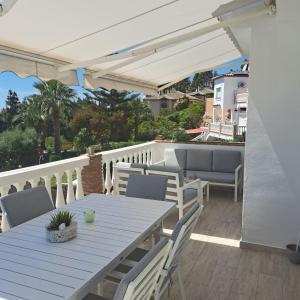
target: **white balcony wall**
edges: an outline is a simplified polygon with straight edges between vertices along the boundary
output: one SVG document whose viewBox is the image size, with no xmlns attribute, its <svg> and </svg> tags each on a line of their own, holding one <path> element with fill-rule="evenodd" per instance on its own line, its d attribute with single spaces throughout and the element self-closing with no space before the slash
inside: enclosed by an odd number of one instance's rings
<svg viewBox="0 0 300 300">
<path fill-rule="evenodd" d="M 299 86 L 300 78 L 300 62 L 299 58 L 300 48 L 300 36 L 298 32 L 300 25 L 300 0 L 277 0 L 277 15 L 256 20 L 252 27 L 252 37 L 250 53 L 251 60 L 250 93 L 245 161 L 245 180 L 242 240 L 246 242 L 282 248 L 288 243 L 295 242 L 300 230 L 300 186 L 299 182 L 300 174 L 300 140 L 299 136 L 300 122 Z"/>
<path fill-rule="evenodd" d="M 1 196 L 6 196 L 13 185 L 17 191 L 22 191 L 26 183 L 29 182 L 33 188 L 38 185 L 41 180 L 43 180 L 50 197 L 52 200 L 51 183 L 51 178 L 55 175 L 56 183 L 56 191 L 55 204 L 57 208 L 65 207 L 65 202 L 70 203 L 79 198 L 83 195 L 83 190 L 82 185 L 81 174 L 83 167 L 89 164 L 89 157 L 85 156 L 79 156 L 81 157 L 72 158 L 31 167 L 22 168 L 5 172 L 0 172 L 0 190 Z M 65 172 L 67 176 L 67 184 L 66 182 L 67 190 L 66 199 L 64 199 L 62 178 Z M 6 231 L 9 227 L 6 221 L 5 215 L 3 213 L 2 218 L 1 227 L 2 231 Z M 77 180 L 74 183 L 72 176 L 75 171 Z M 74 184 L 76 187 L 76 194 L 74 194 Z"/>
</svg>

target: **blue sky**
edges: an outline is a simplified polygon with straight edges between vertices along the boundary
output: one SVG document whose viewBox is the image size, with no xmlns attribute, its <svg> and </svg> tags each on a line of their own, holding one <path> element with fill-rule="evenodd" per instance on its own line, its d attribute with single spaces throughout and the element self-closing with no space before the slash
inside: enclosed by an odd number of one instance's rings
<svg viewBox="0 0 300 300">
<path fill-rule="evenodd" d="M 39 79 L 33 76 L 25 78 L 20 78 L 12 72 L 5 72 L 0 74 L 0 108 L 3 108 L 5 105 L 5 100 L 7 96 L 9 89 L 16 91 L 20 99 L 23 100 L 23 98 L 36 92 L 33 86 L 33 83 L 39 81 Z M 77 71 L 79 81 L 81 86 L 71 86 L 79 93 L 77 94 L 82 94 L 84 90 L 82 87 L 83 81 L 83 69 Z M 230 71 L 230 69 L 238 69 L 241 67 L 234 67 L 232 68 L 228 68 L 218 69 L 217 72 L 221 74 L 221 73 L 225 73 Z M 242 57 L 229 62 L 230 63 L 236 62 L 243 61 L 245 57 Z"/>
</svg>

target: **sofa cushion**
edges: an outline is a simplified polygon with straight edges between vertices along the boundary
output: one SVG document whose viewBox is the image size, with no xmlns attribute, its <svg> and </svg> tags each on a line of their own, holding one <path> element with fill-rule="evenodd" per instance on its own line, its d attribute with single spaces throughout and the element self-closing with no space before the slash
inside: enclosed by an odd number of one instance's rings
<svg viewBox="0 0 300 300">
<path fill-rule="evenodd" d="M 179 185 L 182 186 L 183 186 L 184 177 L 183 170 L 177 167 L 164 166 L 158 165 L 150 165 L 148 168 L 149 171 L 153 170 L 154 171 L 167 172 L 174 173 L 178 174 L 179 178 Z"/>
<path fill-rule="evenodd" d="M 240 151 L 222 150 L 214 150 L 213 153 L 213 164 L 212 171 L 217 172 L 234 173 L 236 169 L 241 162 L 241 153 Z"/>
<path fill-rule="evenodd" d="M 165 165 L 171 167 L 179 167 L 177 168 L 185 169 L 186 167 L 186 152 L 188 152 L 184 149 L 166 149 L 165 152 Z"/>
<path fill-rule="evenodd" d="M 185 204 L 190 201 L 196 198 L 197 196 L 197 190 L 193 188 L 188 188 L 183 190 L 183 203 Z"/>
<path fill-rule="evenodd" d="M 187 170 L 186 172 L 186 176 L 190 178 L 199 178 L 204 181 L 214 182 L 219 183 L 225 183 L 234 184 L 235 180 L 235 174 L 233 173 L 217 172 L 197 171 Z"/>
<path fill-rule="evenodd" d="M 202 171 L 212 171 L 212 151 L 210 150 L 198 149 L 200 150 L 192 150 L 188 149 L 187 152 L 187 159 L 186 168 L 187 170 Z"/>
</svg>

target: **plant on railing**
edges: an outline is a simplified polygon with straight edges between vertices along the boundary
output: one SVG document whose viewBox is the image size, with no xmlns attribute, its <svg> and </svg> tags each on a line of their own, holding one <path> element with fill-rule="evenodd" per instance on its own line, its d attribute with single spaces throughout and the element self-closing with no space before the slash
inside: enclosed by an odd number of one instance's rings
<svg viewBox="0 0 300 300">
<path fill-rule="evenodd" d="M 47 228 L 49 231 L 57 230 L 61 229 L 61 230 L 69 226 L 71 223 L 74 216 L 73 214 L 67 211 L 60 211 L 52 215 L 49 225 L 48 224 Z"/>
</svg>

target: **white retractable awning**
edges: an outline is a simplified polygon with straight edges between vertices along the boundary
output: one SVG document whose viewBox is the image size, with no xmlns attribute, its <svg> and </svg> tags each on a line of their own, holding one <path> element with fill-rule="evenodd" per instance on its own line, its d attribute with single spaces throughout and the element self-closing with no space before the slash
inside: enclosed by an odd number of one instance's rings
<svg viewBox="0 0 300 300">
<path fill-rule="evenodd" d="M 74 85 L 75 77 L 74 70 L 81 67 L 88 68 L 85 77 L 85 85 L 91 88 L 102 87 L 140 91 L 150 94 L 155 93 L 159 87 L 188 76 L 194 72 L 213 68 L 233 59 L 238 58 L 241 54 L 236 44 L 224 29 L 230 23 L 220 26 L 219 20 L 212 13 L 228 0 L 212 0 L 208 1 L 190 0 L 136 0 L 124 1 L 112 0 L 108 1 L 94 0 L 85 1 L 75 0 L 23 0 L 3 0 L 16 2 L 4 16 L 0 16 L 0 40 L 0 71 L 11 70 L 22 76 L 35 75 L 41 78 L 55 78 Z M 251 3 L 262 2 L 264 0 L 237 0 L 240 6 Z"/>
</svg>

